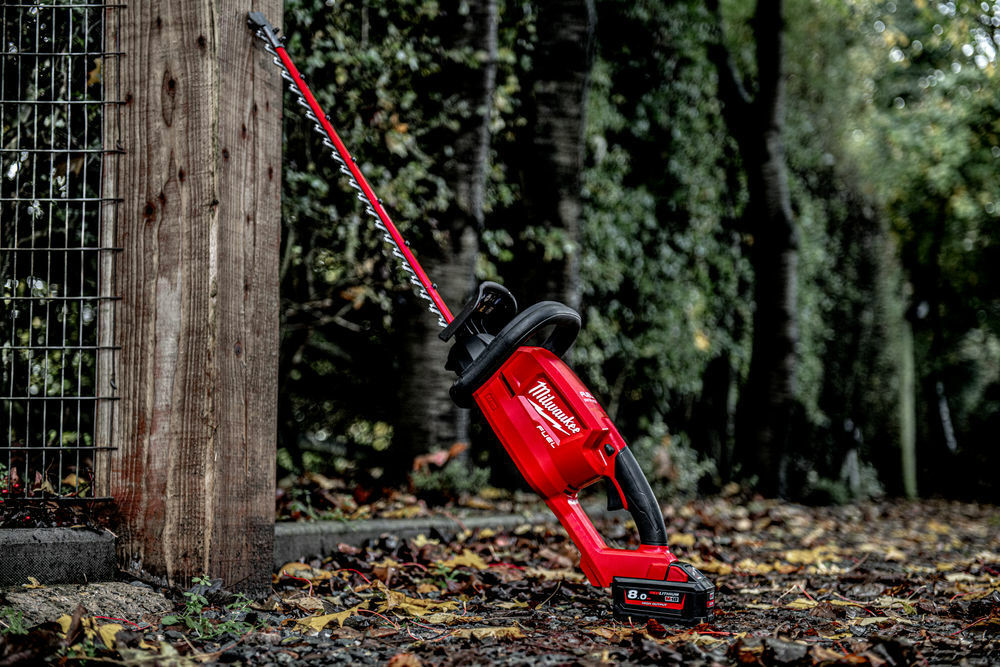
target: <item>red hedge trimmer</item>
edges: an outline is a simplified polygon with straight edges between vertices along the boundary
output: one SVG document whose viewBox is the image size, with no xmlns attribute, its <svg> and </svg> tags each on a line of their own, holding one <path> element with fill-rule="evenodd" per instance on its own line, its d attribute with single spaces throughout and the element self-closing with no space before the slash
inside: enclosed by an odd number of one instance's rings
<svg viewBox="0 0 1000 667">
<path fill-rule="evenodd" d="M 512 293 L 495 283 L 485 281 L 457 317 L 453 316 L 380 202 L 292 62 L 275 29 L 260 12 L 251 12 L 247 19 L 285 78 L 346 176 L 413 285 L 442 325 L 441 340 L 455 339 L 445 367 L 459 375 L 449 394 L 460 407 L 478 406 L 527 481 L 553 511 L 581 552 L 581 566 L 592 585 L 612 588 L 614 617 L 696 623 L 710 619 L 715 605 L 715 586 L 692 565 L 678 561 L 668 548 L 666 529 L 659 506 L 631 451 L 595 398 L 560 358 L 572 345 L 582 325 L 578 312 L 553 301 L 539 302 L 519 312 Z M 635 520 L 641 543 L 637 550 L 610 549 L 579 504 L 577 492 L 603 478 L 607 486 L 609 509 L 627 509 Z M 538 346 L 527 344 L 547 333 Z"/>
</svg>

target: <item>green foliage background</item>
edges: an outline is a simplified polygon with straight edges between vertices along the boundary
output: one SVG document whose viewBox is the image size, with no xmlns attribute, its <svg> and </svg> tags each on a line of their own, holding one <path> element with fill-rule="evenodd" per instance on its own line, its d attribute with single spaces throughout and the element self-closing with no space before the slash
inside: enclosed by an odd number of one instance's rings
<svg viewBox="0 0 1000 667">
<path fill-rule="evenodd" d="M 1000 309 L 996 231 L 1000 206 L 1000 93 L 995 80 L 1000 4 L 789 0 L 786 7 L 788 106 L 785 131 L 794 212 L 801 232 L 799 385 L 810 428 L 808 438 L 795 444 L 804 497 L 835 499 L 882 492 L 900 493 L 900 379 L 906 330 L 914 334 L 920 487 L 923 492 L 996 498 L 987 468 L 998 463 L 993 442 L 1000 406 Z M 532 2 L 500 1 L 499 58 L 480 277 L 500 280 L 518 271 L 518 243 L 540 244 L 551 259 L 580 252 L 584 327 L 571 362 L 602 402 L 659 485 L 677 493 L 717 488 L 744 473 L 732 465 L 732 415 L 749 362 L 753 277 L 747 258 L 753 241 L 741 219 L 747 203 L 741 166 L 721 118 L 716 71 L 707 54 L 713 40 L 723 40 L 753 90 L 753 2 L 724 0 L 722 27 L 700 2 L 598 0 L 597 50 L 590 82 L 582 234 L 574 241 L 531 227 L 512 233 L 503 215 L 521 196 L 510 160 L 525 140 L 531 97 L 525 85 L 537 46 Z M 407 317 L 424 314 L 402 307 L 412 298 L 381 251 L 381 243 L 310 126 L 289 104 L 285 127 L 281 463 L 285 468 L 323 467 L 351 480 L 372 484 L 393 452 L 391 390 L 400 362 L 392 350 Z M 442 93 L 448 62 L 476 63 L 475 51 L 442 49 L 441 27 L 466 5 L 428 0 L 288 0 L 284 18 L 289 50 L 419 257 L 433 254 L 450 199 L 442 167 L 450 152 L 449 134 L 471 109 Z"/>
</svg>

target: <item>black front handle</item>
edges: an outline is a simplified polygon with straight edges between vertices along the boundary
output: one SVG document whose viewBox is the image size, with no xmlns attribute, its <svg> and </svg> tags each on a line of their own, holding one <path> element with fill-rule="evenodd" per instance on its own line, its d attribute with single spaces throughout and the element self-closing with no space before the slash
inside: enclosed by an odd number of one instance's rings
<svg viewBox="0 0 1000 667">
<path fill-rule="evenodd" d="M 581 317 L 576 311 L 558 302 L 546 301 L 530 306 L 511 320 L 462 371 L 460 376 L 450 389 L 450 396 L 459 407 L 470 408 L 474 405 L 473 392 L 485 383 L 519 347 L 548 326 L 555 327 L 540 346 L 560 357 L 568 350 L 575 340 L 581 328 Z"/>
<path fill-rule="evenodd" d="M 632 517 L 639 533 L 641 544 L 653 546 L 667 546 L 667 530 L 658 503 L 646 478 L 630 449 L 624 447 L 615 458 L 615 479 L 622 491 L 626 506 Z"/>
</svg>

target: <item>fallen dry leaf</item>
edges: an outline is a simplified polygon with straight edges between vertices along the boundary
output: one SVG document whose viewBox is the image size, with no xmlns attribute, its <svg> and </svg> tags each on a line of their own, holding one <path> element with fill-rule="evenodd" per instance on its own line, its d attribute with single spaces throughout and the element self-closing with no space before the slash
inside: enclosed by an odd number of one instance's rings
<svg viewBox="0 0 1000 667">
<path fill-rule="evenodd" d="M 488 565 L 484 559 L 474 552 L 468 549 L 464 549 L 462 554 L 448 559 L 444 561 L 441 561 L 441 565 L 452 568 L 463 567 L 471 567 L 480 570 L 488 569 Z"/>
<path fill-rule="evenodd" d="M 338 627 L 342 627 L 347 618 L 358 613 L 362 605 L 360 605 L 338 612 L 324 615 L 314 616 L 294 620 L 296 624 L 318 632 L 334 621 L 338 622 Z"/>
<path fill-rule="evenodd" d="M 525 637 L 523 631 L 519 628 L 515 626 L 507 626 L 505 627 L 492 627 L 470 628 L 457 630 L 453 636 L 461 638 L 468 638 L 485 639 L 489 638 L 502 639 L 521 639 Z"/>
</svg>

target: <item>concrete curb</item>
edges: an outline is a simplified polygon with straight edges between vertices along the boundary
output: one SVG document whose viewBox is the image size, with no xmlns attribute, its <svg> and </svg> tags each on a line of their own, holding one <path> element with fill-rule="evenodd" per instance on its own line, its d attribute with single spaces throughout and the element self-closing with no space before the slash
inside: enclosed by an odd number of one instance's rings
<svg viewBox="0 0 1000 667">
<path fill-rule="evenodd" d="M 447 539 L 464 530 L 479 530 L 488 528 L 500 530 L 512 529 L 525 524 L 536 525 L 555 522 L 555 517 L 549 511 L 529 514 L 490 515 L 458 518 L 436 517 L 425 517 L 409 519 L 375 519 L 345 522 L 329 521 L 278 523 L 275 527 L 274 563 L 276 568 L 300 558 L 323 555 L 336 549 L 337 545 L 342 543 L 358 546 L 366 540 L 386 535 L 402 538 L 411 538 L 421 534 L 431 537 L 437 535 Z"/>
<path fill-rule="evenodd" d="M 110 532 L 76 528 L 40 528 L 36 529 L 0 529 L 0 586 L 17 586 L 27 583 L 29 575 L 43 584 L 81 583 L 116 580 L 118 572 L 114 536 Z M 273 558 L 275 568 L 300 558 L 325 555 L 333 551 L 342 543 L 358 546 L 367 540 L 387 535 L 403 538 L 411 538 L 421 534 L 448 540 L 464 530 L 479 530 L 484 529 L 509 530 L 522 525 L 539 525 L 556 523 L 555 517 L 550 511 L 520 514 L 486 515 L 456 518 L 437 516 L 408 519 L 375 519 L 344 522 L 331 521 L 276 523 Z M 588 514 L 595 519 L 607 514 L 602 508 L 587 508 Z"/>
<path fill-rule="evenodd" d="M 113 580 L 117 572 L 114 536 L 110 532 L 76 528 L 41 528 L 37 529 L 0 529 L 0 586 L 13 586 L 28 583 L 29 576 L 44 584 L 69 583 L 81 583 Z"/>
</svg>

